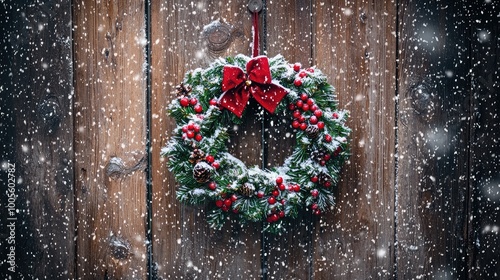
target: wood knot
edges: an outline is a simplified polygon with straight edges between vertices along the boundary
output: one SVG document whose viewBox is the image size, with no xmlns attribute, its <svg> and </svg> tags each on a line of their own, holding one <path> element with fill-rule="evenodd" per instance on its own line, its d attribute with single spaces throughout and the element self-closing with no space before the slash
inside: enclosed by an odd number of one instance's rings
<svg viewBox="0 0 500 280">
<path fill-rule="evenodd" d="M 427 112 L 431 110 L 432 104 L 432 97 L 430 85 L 425 82 L 421 82 L 410 88 L 409 96 L 411 97 L 412 102 L 412 106 L 418 114 L 422 114 Z"/>
<path fill-rule="evenodd" d="M 114 259 L 118 260 L 122 260 L 127 259 L 130 255 L 131 250 L 131 246 L 129 242 L 123 238 L 112 235 L 110 239 L 110 243 L 109 243 L 111 255 Z"/>
<path fill-rule="evenodd" d="M 232 26 L 225 23 L 222 23 L 218 20 L 207 25 L 203 28 L 202 37 L 206 44 L 208 50 L 214 53 L 220 53 L 229 48 L 230 44 L 232 43 L 233 39 L 237 34 Z"/>
<path fill-rule="evenodd" d="M 146 167 L 146 156 L 143 156 L 139 159 L 137 159 L 137 156 L 133 156 L 126 162 L 122 158 L 114 156 L 110 159 L 105 168 L 107 176 L 113 179 L 117 179 L 133 173 L 138 170 L 144 170 Z"/>
<path fill-rule="evenodd" d="M 48 96 L 43 99 L 37 107 L 37 112 L 40 118 L 43 123 L 43 131 L 49 134 L 53 134 L 59 128 L 62 116 L 58 98 L 54 96 Z"/>
</svg>

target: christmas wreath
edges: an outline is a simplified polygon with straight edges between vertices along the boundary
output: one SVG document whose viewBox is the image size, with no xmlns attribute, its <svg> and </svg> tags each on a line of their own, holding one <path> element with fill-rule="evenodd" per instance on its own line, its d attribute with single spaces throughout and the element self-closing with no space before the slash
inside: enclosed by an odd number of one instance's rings
<svg viewBox="0 0 500 280">
<path fill-rule="evenodd" d="M 345 124 L 347 113 L 338 109 L 334 87 L 328 83 L 325 75 L 315 68 L 303 69 L 299 63 L 289 65 L 281 55 L 271 58 L 260 56 L 252 58 L 242 55 L 217 60 L 206 69 L 197 69 L 187 73 L 182 83 L 176 87 L 177 96 L 168 107 L 168 112 L 175 120 L 177 125 L 169 142 L 162 150 L 162 154 L 168 158 L 168 166 L 178 184 L 176 196 L 184 204 L 206 204 L 209 208 L 208 221 L 211 227 L 220 229 L 228 218 L 234 218 L 243 223 L 264 221 L 264 231 L 277 232 L 284 230 L 284 220 L 296 218 L 301 209 L 309 209 L 317 216 L 335 205 L 332 189 L 338 181 L 339 171 L 348 154 L 347 137 L 350 130 Z M 288 120 L 296 133 L 296 143 L 293 151 L 282 166 L 266 170 L 248 166 L 228 152 L 227 143 L 234 127 L 245 121 L 245 107 L 253 98 L 266 110 Z"/>
</svg>

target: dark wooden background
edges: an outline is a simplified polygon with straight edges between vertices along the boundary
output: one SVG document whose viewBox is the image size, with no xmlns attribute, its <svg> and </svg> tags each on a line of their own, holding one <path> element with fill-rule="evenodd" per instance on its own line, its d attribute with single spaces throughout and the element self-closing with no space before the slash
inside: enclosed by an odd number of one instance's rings
<svg viewBox="0 0 500 280">
<path fill-rule="evenodd" d="M 175 200 L 175 183 L 159 153 L 175 123 L 166 116 L 165 107 L 174 96 L 171 92 L 187 70 L 207 66 L 215 57 L 250 53 L 251 17 L 244 1 L 77 0 L 7 1 L 0 2 L 1 55 L 0 60 L 0 145 L 2 160 L 0 208 L 0 276 L 29 279 L 220 279 L 493 279 L 500 274 L 500 207 L 500 3 L 496 0 L 442 0 L 264 1 L 265 9 L 260 13 L 261 52 L 270 56 L 282 53 L 288 61 L 319 66 L 336 88 L 341 106 L 350 111 L 352 157 L 343 169 L 342 180 L 337 190 L 338 204 L 332 212 L 317 219 L 306 212 L 287 234 L 276 236 L 261 233 L 261 224 L 245 227 L 229 223 L 221 232 L 208 229 L 203 208 L 183 207 Z M 267 114 L 263 120 L 248 121 L 233 139 L 232 152 L 249 164 L 272 166 L 282 163 L 295 139 L 286 137 L 289 126 Z M 7 256 L 6 163 L 15 163 L 17 180 L 16 273 L 7 272 Z"/>
</svg>

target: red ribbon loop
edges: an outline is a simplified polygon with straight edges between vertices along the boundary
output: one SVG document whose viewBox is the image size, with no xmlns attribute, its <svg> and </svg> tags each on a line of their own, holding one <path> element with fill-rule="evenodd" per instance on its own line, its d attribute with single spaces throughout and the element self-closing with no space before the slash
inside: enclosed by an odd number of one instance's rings
<svg viewBox="0 0 500 280">
<path fill-rule="evenodd" d="M 268 111 L 273 114 L 280 101 L 288 94 L 286 89 L 276 84 L 272 83 L 272 79 L 268 59 L 266 56 L 259 56 L 250 60 L 246 65 L 246 75 L 241 68 L 234 66 L 224 66 L 223 72 L 222 89 L 223 93 L 219 100 L 219 104 L 241 118 L 241 116 L 251 95 L 258 103 Z"/>
</svg>

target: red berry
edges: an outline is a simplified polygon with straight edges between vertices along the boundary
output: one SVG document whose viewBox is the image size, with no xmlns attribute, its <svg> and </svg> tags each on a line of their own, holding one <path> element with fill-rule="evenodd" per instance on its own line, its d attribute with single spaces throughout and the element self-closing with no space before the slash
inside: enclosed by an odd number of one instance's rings
<svg viewBox="0 0 500 280">
<path fill-rule="evenodd" d="M 211 190 L 215 190 L 217 186 L 215 182 L 211 182 L 208 184 L 208 188 Z"/>
<path fill-rule="evenodd" d="M 330 154 L 325 154 L 323 157 L 324 160 L 326 161 L 330 160 L 331 156 Z"/>
<path fill-rule="evenodd" d="M 237 198 L 236 194 L 233 194 L 230 198 L 232 202 L 234 202 L 238 199 Z"/>
<path fill-rule="evenodd" d="M 225 204 L 224 203 L 222 200 L 218 200 L 214 203 L 216 203 L 216 206 L 220 208 L 221 207 Z"/>
<path fill-rule="evenodd" d="M 307 68 L 306 71 L 311 72 L 309 73 L 314 73 L 314 68 Z"/>
<path fill-rule="evenodd" d="M 280 191 L 284 191 L 286 188 L 287 187 L 283 184 L 279 184 L 278 187 Z"/>
<path fill-rule="evenodd" d="M 215 169 L 219 169 L 220 167 L 220 163 L 218 162 L 214 162 L 211 164 Z"/>
<path fill-rule="evenodd" d="M 284 211 L 280 211 L 278 215 L 279 215 L 280 219 L 281 218 L 285 217 L 285 212 Z"/>
<path fill-rule="evenodd" d="M 313 189 L 312 191 L 311 189 L 311 194 L 313 197 L 317 197 L 319 195 L 319 191 L 317 189 Z"/>
<path fill-rule="evenodd" d="M 320 160 L 319 164 L 322 166 L 325 166 L 326 165 L 326 161 L 324 160 Z"/>
<path fill-rule="evenodd" d="M 271 215 L 272 222 L 277 222 L 279 219 L 278 213 L 277 215 L 276 213 Z"/>
<path fill-rule="evenodd" d="M 272 223 L 272 215 L 268 215 L 270 216 L 266 216 L 268 217 L 266 219 L 268 223 Z"/>
<path fill-rule="evenodd" d="M 329 143 L 332 141 L 332 136 L 328 134 L 326 134 L 324 139 L 325 139 L 326 142 Z"/>
<path fill-rule="evenodd" d="M 306 77 L 307 75 L 307 73 L 303 71 L 299 73 L 299 77 L 302 78 Z"/>
<path fill-rule="evenodd" d="M 302 100 L 298 100 L 296 103 L 296 105 L 298 108 L 302 108 L 302 107 L 304 104 Z"/>
<path fill-rule="evenodd" d="M 295 110 L 295 105 L 292 103 L 291 102 L 288 106 L 288 109 L 292 111 Z"/>
<path fill-rule="evenodd" d="M 279 176 L 280 177 L 277 177 L 275 181 L 276 181 L 276 185 L 277 183 L 278 185 L 283 183 L 283 178 Z"/>
<path fill-rule="evenodd" d="M 195 139 L 196 141 L 200 142 L 203 138 L 204 137 L 200 134 L 196 134 Z"/>
<path fill-rule="evenodd" d="M 311 206 L 311 209 L 316 210 L 318 209 L 318 205 L 315 203 L 314 202 Z"/>
<path fill-rule="evenodd" d="M 271 204 L 275 204 L 276 202 L 276 201 L 275 197 L 269 197 L 268 199 L 268 203 Z"/>
<path fill-rule="evenodd" d="M 298 192 L 300 191 L 300 185 L 296 184 L 293 186 L 293 191 Z"/>
<path fill-rule="evenodd" d="M 179 104 L 183 107 L 185 107 L 189 106 L 189 99 L 186 97 L 182 97 L 184 98 L 181 98 L 179 102 L 181 103 Z"/>
<path fill-rule="evenodd" d="M 338 156 L 342 150 L 342 149 L 339 145 L 339 148 L 338 146 L 334 153 L 334 156 Z"/>
<path fill-rule="evenodd" d="M 323 186 L 327 188 L 331 187 L 332 183 L 330 181 L 326 181 L 323 185 L 325 185 Z"/>
<path fill-rule="evenodd" d="M 298 119 L 298 120 L 300 123 L 304 123 L 305 122 L 305 118 L 302 114 Z"/>
<path fill-rule="evenodd" d="M 210 105 L 212 106 L 216 106 L 218 103 L 216 99 L 211 99 L 209 102 Z"/>
<path fill-rule="evenodd" d="M 188 131 L 186 134 L 186 136 L 190 139 L 192 139 L 195 135 L 196 134 L 192 131 Z"/>
<path fill-rule="evenodd" d="M 182 128 L 182 132 L 185 133 L 188 131 L 188 127 L 187 126 L 183 126 Z"/>
<path fill-rule="evenodd" d="M 300 124 L 299 121 L 295 120 L 292 122 L 292 127 L 295 129 L 299 128 Z"/>
<path fill-rule="evenodd" d="M 316 116 L 312 116 L 309 118 L 309 122 L 312 124 L 317 124 L 318 122 L 318 118 Z"/>
<path fill-rule="evenodd" d="M 307 100 L 307 104 L 310 106 L 311 106 L 315 104 L 314 99 L 310 98 Z"/>
<path fill-rule="evenodd" d="M 338 113 L 334 112 L 332 115 L 332 116 L 334 119 L 338 119 L 339 116 Z"/>
<path fill-rule="evenodd" d="M 191 106 L 192 105 L 193 106 L 197 104 L 198 102 L 199 101 L 195 98 L 191 98 L 189 102 Z"/>
<path fill-rule="evenodd" d="M 315 111 L 319 109 L 319 108 L 316 104 L 312 104 L 311 106 L 310 104 L 310 111 L 314 112 Z"/>
<path fill-rule="evenodd" d="M 203 107 L 199 104 L 198 104 L 194 106 L 194 109 L 196 113 L 201 113 L 203 111 Z"/>
<path fill-rule="evenodd" d="M 293 113 L 293 117 L 297 119 L 301 116 L 301 112 L 299 110 L 295 110 Z"/>
<path fill-rule="evenodd" d="M 309 97 L 308 96 L 306 93 L 301 93 L 300 95 L 300 99 L 304 101 L 307 101 Z"/>
<path fill-rule="evenodd" d="M 190 130 L 194 130 L 194 124 L 193 123 L 189 123 L 187 126 L 188 129 Z"/>
<path fill-rule="evenodd" d="M 230 207 L 232 203 L 232 200 L 228 198 L 224 200 L 224 205 L 228 207 Z"/>
<path fill-rule="evenodd" d="M 304 111 L 308 111 L 309 109 L 309 105 L 307 104 L 303 104 L 302 109 Z"/>
<path fill-rule="evenodd" d="M 317 125 L 319 129 L 323 129 L 325 127 L 325 123 L 321 121 L 320 122 L 319 121 Z"/>
<path fill-rule="evenodd" d="M 199 132 L 200 130 L 200 126 L 196 124 L 193 125 L 193 129 L 195 132 Z"/>
<path fill-rule="evenodd" d="M 279 191 L 275 189 L 275 190 L 272 191 L 272 195 L 276 197 L 279 196 Z"/>
<path fill-rule="evenodd" d="M 314 115 L 319 118 L 320 117 L 321 117 L 323 113 L 322 112 L 322 111 L 318 109 L 314 111 Z"/>
<path fill-rule="evenodd" d="M 302 84 L 302 80 L 300 79 L 296 79 L 294 82 L 294 84 L 296 87 L 300 87 Z"/>
<path fill-rule="evenodd" d="M 321 215 L 321 211 L 318 209 L 317 208 L 314 212 L 315 215 Z"/>
<path fill-rule="evenodd" d="M 227 212 L 229 209 L 229 207 L 224 204 L 225 205 L 222 205 L 221 209 L 225 212 Z"/>
<path fill-rule="evenodd" d="M 214 161 L 214 156 L 211 155 L 207 155 L 206 157 L 206 161 L 209 163 L 213 163 Z"/>
<path fill-rule="evenodd" d="M 307 124 L 305 123 L 301 123 L 300 125 L 300 129 L 303 130 L 305 130 L 307 128 Z"/>
<path fill-rule="evenodd" d="M 264 196 L 264 192 L 262 191 L 258 191 L 257 194 L 258 199 L 259 198 L 263 198 Z"/>
<path fill-rule="evenodd" d="M 318 182 L 319 178 L 316 176 L 312 176 L 314 177 L 311 177 L 310 181 L 311 179 L 311 182 L 316 183 Z"/>
<path fill-rule="evenodd" d="M 238 214 L 239 212 L 239 210 L 237 209 L 233 209 L 233 211 L 232 209 L 233 213 Z"/>
<path fill-rule="evenodd" d="M 299 63 L 295 63 L 293 66 L 293 68 L 295 72 L 299 72 L 301 68 L 301 64 Z"/>
</svg>

